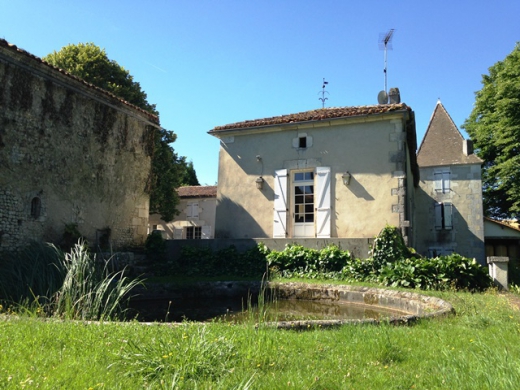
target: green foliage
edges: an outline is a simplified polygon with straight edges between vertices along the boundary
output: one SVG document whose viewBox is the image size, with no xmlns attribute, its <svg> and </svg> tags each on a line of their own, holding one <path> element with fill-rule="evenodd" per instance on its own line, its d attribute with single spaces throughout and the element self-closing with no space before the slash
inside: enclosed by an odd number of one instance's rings
<svg viewBox="0 0 520 390">
<path fill-rule="evenodd" d="M 182 166 L 183 166 L 183 173 L 181 179 L 181 186 L 199 186 L 200 184 L 198 180 L 194 166 L 192 161 L 186 162 L 186 157 L 181 157 L 180 161 Z"/>
<path fill-rule="evenodd" d="M 146 240 L 145 244 L 145 248 L 147 256 L 153 261 L 157 261 L 164 260 L 165 255 L 166 251 L 166 242 L 162 236 L 161 233 L 156 231 L 149 234 Z"/>
<path fill-rule="evenodd" d="M 283 251 L 270 251 L 266 256 L 270 269 L 275 272 L 278 272 L 287 277 L 301 276 L 314 277 L 320 274 L 324 274 L 340 272 L 343 268 L 352 258 L 348 251 L 343 251 L 335 245 L 331 245 L 319 250 L 307 248 L 300 245 L 292 244 L 287 244 Z"/>
<path fill-rule="evenodd" d="M 372 255 L 374 269 L 377 270 L 385 263 L 390 262 L 390 263 L 405 259 L 411 256 L 411 251 L 406 246 L 400 231 L 397 227 L 387 225 L 382 230 L 376 238 L 375 238 L 371 253 Z"/>
<path fill-rule="evenodd" d="M 156 106 L 148 103 L 146 94 L 141 88 L 139 83 L 135 82 L 132 75 L 115 61 L 108 58 L 105 49 L 101 49 L 93 43 L 80 43 L 76 44 L 70 44 L 44 57 L 43 60 L 80 78 L 119 97 L 136 106 L 157 115 Z"/>
<path fill-rule="evenodd" d="M 520 312 L 509 304 L 509 296 L 492 290 L 485 293 L 453 292 L 426 292 L 453 304 L 457 315 L 436 319 L 420 321 L 413 326 L 347 326 L 327 330 L 312 328 L 305 332 L 282 331 L 261 327 L 255 328 L 249 323 L 238 325 L 217 322 L 204 325 L 188 323 L 176 326 L 166 324 L 150 326 L 134 322 L 121 323 L 107 322 L 91 324 L 80 321 L 43 321 L 23 316 L 0 316 L 1 347 L 0 352 L 0 389 L 7 389 L 150 389 L 253 389 L 257 390 L 286 389 L 442 389 L 472 390 L 477 389 L 520 389 L 520 345 L 518 341 Z"/>
<path fill-rule="evenodd" d="M 213 251 L 207 247 L 198 247 L 185 245 L 182 250 L 178 261 L 167 261 L 156 263 L 156 271 L 163 275 L 170 275 L 194 277 L 216 277 L 221 276 L 244 277 L 250 277 L 261 278 L 267 269 L 265 255 L 260 246 L 256 246 L 244 252 L 239 252 L 234 245 L 217 251 Z"/>
<path fill-rule="evenodd" d="M 513 51 L 502 61 L 498 62 L 489 68 L 489 74 L 482 76 L 482 89 L 476 93 L 476 98 L 473 110 L 463 126 L 474 142 L 478 156 L 484 160 L 483 169 L 483 193 L 485 210 L 488 215 L 501 218 L 511 218 L 520 216 L 520 46 L 518 42 Z"/>
<path fill-rule="evenodd" d="M 15 253 L 4 253 L 0 263 L 0 300 L 7 304 L 16 304 L 21 302 L 37 300 L 41 303 L 44 301 L 39 297 L 48 297 L 55 293 L 63 283 L 64 276 L 61 268 L 56 266 L 58 263 L 58 254 L 52 246 L 36 242 L 32 242 L 20 251 Z"/>
<path fill-rule="evenodd" d="M 320 250 L 311 249 L 298 245 L 287 245 L 284 251 L 267 251 L 266 255 L 271 273 L 283 278 L 327 279 L 345 281 L 375 282 L 387 286 L 425 289 L 426 290 L 442 290 L 451 289 L 482 290 L 490 287 L 491 281 L 486 268 L 479 265 L 475 259 L 469 259 L 456 254 L 434 258 L 423 258 L 415 254 L 413 250 L 407 248 L 398 229 L 388 225 L 381 232 L 375 240 L 372 250 L 373 257 L 366 259 L 357 259 L 352 257 L 348 251 L 343 251 L 335 246 L 329 246 Z"/>
<path fill-rule="evenodd" d="M 154 145 L 155 145 L 152 163 L 151 182 L 150 207 L 150 214 L 158 213 L 165 222 L 170 222 L 179 213 L 176 208 L 179 203 L 179 198 L 176 189 L 180 186 L 182 177 L 183 167 L 178 156 L 169 145 L 176 140 L 176 136 L 173 132 L 163 129 L 155 131 Z"/>
<path fill-rule="evenodd" d="M 124 276 L 124 271 L 110 272 L 108 266 L 108 262 L 101 262 L 91 255 L 87 247 L 80 240 L 69 253 L 63 253 L 59 251 L 60 267 L 65 270 L 65 276 L 63 284 L 60 288 L 51 298 L 50 304 L 54 315 L 70 319 L 93 320 L 101 320 L 122 319 L 125 311 L 125 304 L 129 297 L 130 290 L 139 284 L 139 280 L 131 280 Z"/>
<path fill-rule="evenodd" d="M 464 258 L 458 254 L 453 254 L 448 256 L 442 256 L 434 258 L 416 258 L 404 259 L 398 262 L 388 263 L 382 267 L 381 271 L 378 277 L 381 283 L 388 286 L 426 289 L 431 290 L 463 289 L 472 291 L 479 290 L 483 290 L 491 286 L 491 280 L 485 267 L 480 266 L 475 259 Z"/>
<path fill-rule="evenodd" d="M 68 254 L 50 244 L 33 244 L 20 253 L 7 256 L 4 263 L 0 264 L 0 302 L 7 307 L 24 310 L 32 308 L 40 315 L 52 315 L 63 318 L 91 320 L 105 319 L 106 320 L 122 318 L 131 289 L 138 284 L 140 280 L 130 280 L 124 275 L 124 271 L 111 272 L 108 267 L 109 262 L 98 261 L 90 253 L 84 242 L 79 241 Z"/>
<path fill-rule="evenodd" d="M 229 374 L 237 363 L 237 357 L 234 337 L 229 339 L 224 336 L 217 336 L 211 333 L 206 325 L 195 328 L 185 325 L 182 338 L 172 338 L 165 334 L 157 338 L 151 343 L 144 344 L 140 342 L 131 341 L 128 346 L 120 355 L 120 360 L 115 364 L 119 370 L 132 377 L 142 378 L 153 382 L 160 378 L 176 378 L 177 383 L 182 377 L 182 383 L 187 386 L 198 381 L 210 380 L 215 381 Z"/>
</svg>

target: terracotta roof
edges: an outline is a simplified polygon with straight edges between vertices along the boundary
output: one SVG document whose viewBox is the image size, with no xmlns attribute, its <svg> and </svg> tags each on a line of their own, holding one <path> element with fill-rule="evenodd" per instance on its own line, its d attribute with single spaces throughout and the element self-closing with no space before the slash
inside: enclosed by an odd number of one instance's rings
<svg viewBox="0 0 520 390">
<path fill-rule="evenodd" d="M 403 111 L 401 110 L 411 111 L 410 107 L 403 103 L 399 104 L 392 104 L 350 107 L 325 108 L 292 114 L 260 119 L 239 122 L 216 127 L 208 132 L 211 134 L 226 130 L 238 129 L 255 127 L 272 126 L 285 124 L 334 119 L 346 117 L 362 116 L 374 114 L 381 114 L 396 111 Z"/>
<path fill-rule="evenodd" d="M 216 197 L 217 193 L 217 186 L 185 186 L 183 187 L 179 187 L 177 190 L 179 197 L 184 198 L 207 197 Z"/>
<path fill-rule="evenodd" d="M 20 48 L 13 44 L 11 44 L 5 40 L 0 38 L 0 46 L 12 51 L 19 53 L 34 61 L 49 67 L 59 72 L 64 75 L 73 79 L 83 84 L 88 87 L 98 91 L 106 95 L 111 98 L 119 101 L 128 106 L 132 107 L 134 110 L 139 111 L 143 114 L 149 117 L 153 122 L 159 123 L 159 118 L 155 115 L 122 99 L 119 97 L 103 89 L 93 85 L 80 78 L 52 65 L 38 57 Z"/>
<path fill-rule="evenodd" d="M 511 220 L 498 220 L 487 217 L 484 217 L 485 220 L 504 226 L 512 229 L 518 231 L 520 231 L 520 226 L 518 222 L 519 221 Z"/>
<path fill-rule="evenodd" d="M 463 141 L 465 140 L 441 102 L 438 102 L 432 115 L 426 132 L 420 147 L 417 153 L 417 159 L 419 167 L 448 165 L 465 164 L 481 164 L 483 161 L 477 156 L 473 154 L 467 155 L 463 154 Z"/>
</svg>

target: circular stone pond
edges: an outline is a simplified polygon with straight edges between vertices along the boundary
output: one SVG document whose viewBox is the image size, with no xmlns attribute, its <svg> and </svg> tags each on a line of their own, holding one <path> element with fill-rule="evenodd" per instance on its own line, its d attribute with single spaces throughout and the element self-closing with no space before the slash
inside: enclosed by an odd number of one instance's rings
<svg viewBox="0 0 520 390">
<path fill-rule="evenodd" d="M 383 321 L 398 324 L 410 323 L 419 319 L 449 314 L 454 312 L 452 305 L 438 298 L 410 292 L 346 285 L 325 285 L 298 283 L 270 283 L 263 285 L 259 282 L 228 282 L 200 282 L 187 285 L 169 284 L 147 284 L 146 290 L 140 291 L 138 296 L 131 301 L 131 315 L 144 322 L 213 321 L 248 322 L 261 318 L 265 325 L 280 328 L 302 329 L 314 326 L 329 327 L 355 323 L 378 323 Z"/>
</svg>

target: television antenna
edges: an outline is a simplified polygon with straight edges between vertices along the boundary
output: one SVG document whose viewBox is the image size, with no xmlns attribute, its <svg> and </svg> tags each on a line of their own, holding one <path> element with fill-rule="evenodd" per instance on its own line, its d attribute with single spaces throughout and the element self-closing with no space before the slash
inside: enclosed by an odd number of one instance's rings
<svg viewBox="0 0 520 390">
<path fill-rule="evenodd" d="M 388 102 L 387 77 L 387 50 L 392 48 L 391 42 L 395 29 L 391 29 L 385 34 L 380 34 L 379 44 L 380 48 L 384 50 L 384 90 L 379 93 L 378 98 L 379 104 L 385 104 Z M 386 102 L 382 103 L 381 102 L 386 95 Z"/>
<path fill-rule="evenodd" d="M 329 99 L 325 97 L 325 94 L 329 94 L 329 92 L 325 91 L 326 85 L 328 85 L 328 83 L 323 77 L 323 80 L 322 91 L 318 92 L 319 95 L 321 92 L 322 97 L 318 99 L 322 101 L 322 108 L 324 108 L 325 101 Z"/>
</svg>

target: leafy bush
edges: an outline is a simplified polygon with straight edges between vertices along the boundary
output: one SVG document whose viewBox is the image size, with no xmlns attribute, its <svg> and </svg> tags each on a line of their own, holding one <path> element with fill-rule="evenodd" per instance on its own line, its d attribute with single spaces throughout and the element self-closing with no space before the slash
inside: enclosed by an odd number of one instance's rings
<svg viewBox="0 0 520 390">
<path fill-rule="evenodd" d="M 168 263 L 168 267 L 163 272 L 174 275 L 197 276 L 208 276 L 212 277 L 216 276 L 229 275 L 240 277 L 260 277 L 266 272 L 266 266 L 265 249 L 262 245 L 258 245 L 242 253 L 237 250 L 235 246 L 231 246 L 214 252 L 209 247 L 197 247 L 185 246 L 181 249 L 181 253 L 178 261 Z"/>
<path fill-rule="evenodd" d="M 300 245 L 292 244 L 288 244 L 283 251 L 270 251 L 266 256 L 270 268 L 276 272 L 280 272 L 285 275 L 297 273 L 304 275 L 311 275 L 317 273 L 323 274 L 330 273 L 339 272 L 352 258 L 349 251 L 342 251 L 339 247 L 332 245 L 326 247 L 320 250 L 306 248 Z"/>
<path fill-rule="evenodd" d="M 381 271 L 378 278 L 380 283 L 389 286 L 399 287 L 400 286 L 414 288 L 444 290 L 451 288 L 457 289 L 474 290 L 482 290 L 491 286 L 491 281 L 486 268 L 478 264 L 475 259 L 465 258 L 458 254 L 453 254 L 448 256 L 442 256 L 434 258 L 413 258 L 401 260 L 393 263 L 388 263 L 382 267 Z"/>
<path fill-rule="evenodd" d="M 399 229 L 396 227 L 386 225 L 375 239 L 371 251 L 373 262 L 374 270 L 377 270 L 386 263 L 390 262 L 391 263 L 411 257 L 412 253 L 406 245 Z"/>
</svg>

